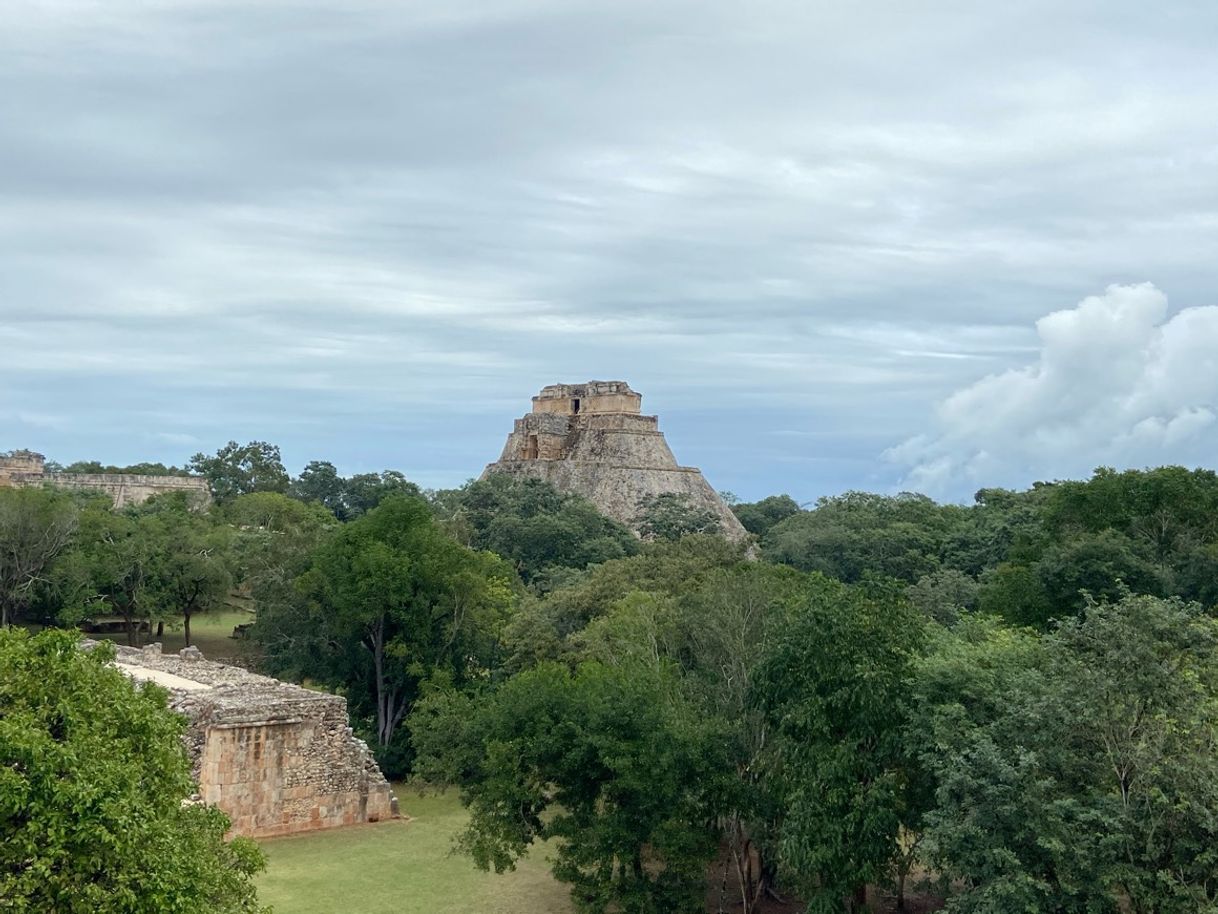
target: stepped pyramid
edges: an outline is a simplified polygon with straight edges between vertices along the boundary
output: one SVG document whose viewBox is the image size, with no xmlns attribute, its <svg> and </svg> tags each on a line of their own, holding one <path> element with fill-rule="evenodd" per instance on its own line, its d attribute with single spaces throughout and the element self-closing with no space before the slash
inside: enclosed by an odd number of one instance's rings
<svg viewBox="0 0 1218 914">
<path fill-rule="evenodd" d="M 664 493 L 684 494 L 695 506 L 712 510 L 720 517 L 723 535 L 736 542 L 748 536 L 736 517 L 696 468 L 679 466 L 658 427 L 658 417 L 641 415 L 641 396 L 622 381 L 592 381 L 582 384 L 557 384 L 544 387 L 532 400 L 532 412 L 516 420 L 499 460 L 487 466 L 482 478 L 494 472 L 543 479 L 561 491 L 580 495 L 592 501 L 605 515 L 633 527 L 640 501 Z"/>
</svg>

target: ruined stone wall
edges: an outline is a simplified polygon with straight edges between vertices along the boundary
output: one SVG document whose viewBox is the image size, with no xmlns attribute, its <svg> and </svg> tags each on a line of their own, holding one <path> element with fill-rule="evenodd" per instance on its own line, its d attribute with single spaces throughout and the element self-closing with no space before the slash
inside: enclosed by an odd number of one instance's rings
<svg viewBox="0 0 1218 914">
<path fill-rule="evenodd" d="M 198 652 L 186 648 L 185 657 L 163 656 L 155 645 L 143 649 L 119 648 L 117 661 L 135 678 L 156 681 L 171 690 L 171 706 L 188 717 L 187 739 L 201 800 L 218 807 L 231 819 L 233 833 L 256 837 L 267 837 L 386 819 L 396 815 L 396 801 L 368 746 L 352 734 L 344 698 L 295 686 L 229 666 L 194 658 Z"/>
<path fill-rule="evenodd" d="M 0 457 L 0 486 L 27 487 L 47 484 L 68 489 L 97 491 L 108 495 L 117 507 L 142 503 L 153 496 L 169 492 L 184 492 L 194 498 L 204 501 L 211 499 L 207 482 L 203 477 L 177 476 L 158 476 L 131 474 L 82 474 L 46 473 L 44 455 L 28 451 L 17 451 L 7 457 Z"/>
<path fill-rule="evenodd" d="M 131 474 L 47 474 L 39 481 L 61 488 L 96 491 L 109 495 L 117 508 L 132 504 L 139 504 L 156 495 L 172 492 L 183 492 L 194 498 L 208 500 L 210 495 L 206 478 L 196 477 L 155 476 Z"/>
</svg>

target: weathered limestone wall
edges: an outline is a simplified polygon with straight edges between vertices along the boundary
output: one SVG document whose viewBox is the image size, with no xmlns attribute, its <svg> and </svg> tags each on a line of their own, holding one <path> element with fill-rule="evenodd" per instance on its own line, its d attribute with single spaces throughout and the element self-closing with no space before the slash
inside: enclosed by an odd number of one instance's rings
<svg viewBox="0 0 1218 914">
<path fill-rule="evenodd" d="M 551 413 L 565 415 L 584 415 L 600 413 L 639 413 L 641 409 L 641 395 L 631 390 L 626 382 L 614 381 L 603 382 L 593 381 L 585 384 L 568 385 L 564 384 L 550 385 L 542 389 L 539 395 L 532 399 L 534 413 Z"/>
<path fill-rule="evenodd" d="M 154 476 L 130 474 L 46 474 L 37 482 L 70 489 L 100 491 L 110 496 L 116 507 L 142 503 L 155 495 L 171 492 L 184 492 L 190 496 L 205 500 L 211 499 L 206 479 L 198 477 Z"/>
<path fill-rule="evenodd" d="M 171 690 L 171 705 L 190 720 L 187 738 L 202 801 L 219 807 L 232 821 L 232 832 L 258 838 L 387 819 L 397 814 L 396 799 L 366 744 L 352 734 L 343 697 L 311 691 L 237 668 L 200 659 L 197 651 L 186 649 L 181 657 L 162 655 L 157 644 L 142 649 L 118 648 L 118 662 L 133 678 L 154 680 Z"/>
<path fill-rule="evenodd" d="M 61 488 L 98 491 L 109 495 L 116 507 L 142 503 L 153 496 L 169 492 L 184 492 L 203 501 L 209 500 L 210 495 L 207 481 L 201 477 L 177 476 L 155 476 L 132 474 L 80 474 L 46 473 L 44 456 L 30 451 L 17 451 L 9 456 L 0 458 L 0 486 L 21 487 L 49 484 Z"/>
<path fill-rule="evenodd" d="M 718 513 L 724 536 L 740 541 L 748 535 L 738 520 L 697 469 L 679 466 L 658 425 L 658 417 L 640 415 L 641 396 L 621 381 L 593 382 L 581 385 L 550 385 L 532 400 L 534 411 L 516 420 L 499 460 L 487 467 L 482 476 L 497 472 L 546 480 L 561 491 L 576 493 L 591 500 L 604 514 L 633 527 L 641 500 L 665 493 L 684 495 L 694 504 Z"/>
</svg>

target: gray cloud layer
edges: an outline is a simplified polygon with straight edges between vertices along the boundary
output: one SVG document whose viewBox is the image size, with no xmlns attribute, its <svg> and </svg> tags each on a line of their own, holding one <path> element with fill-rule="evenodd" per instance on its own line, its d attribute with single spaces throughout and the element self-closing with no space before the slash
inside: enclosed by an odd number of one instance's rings
<svg viewBox="0 0 1218 914">
<path fill-rule="evenodd" d="M 8 446 L 31 445 L 61 458 L 178 459 L 232 437 L 279 440 L 291 464 L 328 456 L 350 471 L 396 465 L 428 485 L 460 482 L 496 456 L 511 421 L 544 382 L 626 377 L 661 416 L 678 456 L 749 498 L 784 489 L 803 499 L 849 486 L 925 485 L 950 498 L 969 494 L 978 452 L 996 452 L 1012 438 L 1001 422 L 981 421 L 993 438 L 960 434 L 950 404 L 974 403 L 969 422 L 991 415 L 971 384 L 1045 358 L 1052 347 L 1033 321 L 1114 283 L 1155 282 L 1179 310 L 1214 304 L 1218 232 L 1218 68 L 1212 53 L 1218 10 L 1207 4 L 1031 3 L 971 10 L 954 4 L 642 2 L 350 3 L 21 0 L 0 7 L 0 416 Z M 1164 413 L 1132 410 L 1101 437 L 988 466 L 998 484 L 1083 472 L 1095 463 L 1211 459 L 1185 446 L 1134 447 L 1136 423 Z M 1149 346 L 1178 316 L 1134 321 Z M 921 434 L 925 450 L 882 461 L 884 450 Z"/>
</svg>

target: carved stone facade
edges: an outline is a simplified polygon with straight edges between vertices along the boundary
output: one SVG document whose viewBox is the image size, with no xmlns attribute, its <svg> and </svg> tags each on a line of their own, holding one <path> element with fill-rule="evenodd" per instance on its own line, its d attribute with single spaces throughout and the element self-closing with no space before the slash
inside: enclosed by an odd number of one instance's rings
<svg viewBox="0 0 1218 914">
<path fill-rule="evenodd" d="M 584 384 L 561 384 L 546 386 L 532 401 L 532 412 L 517 420 L 498 461 L 487 466 L 483 474 L 500 473 L 544 479 L 561 491 L 578 494 L 592 501 L 606 515 L 634 527 L 641 501 L 666 492 L 685 496 L 696 506 L 714 511 L 719 517 L 723 534 L 736 542 L 748 536 L 740 522 L 696 468 L 679 466 L 658 426 L 658 417 L 641 415 L 641 396 L 622 381 L 591 381 Z"/>
<path fill-rule="evenodd" d="M 255 837 L 268 837 L 387 819 L 398 815 L 396 799 L 366 744 L 352 734 L 343 697 L 314 691 L 204 659 L 197 649 L 187 647 L 177 655 L 164 655 L 157 643 L 141 649 L 118 647 L 118 666 L 134 679 L 153 681 L 169 690 L 171 707 L 188 717 L 187 740 L 202 801 L 220 808 L 232 821 L 232 833 Z"/>
<path fill-rule="evenodd" d="M 157 476 L 130 474 L 71 474 L 46 472 L 44 455 L 26 450 L 18 450 L 6 456 L 0 455 L 0 487 L 38 486 L 47 484 L 62 488 L 103 492 L 110 496 L 116 507 L 142 503 L 153 496 L 167 492 L 185 492 L 191 496 L 206 501 L 210 496 L 207 481 L 203 477 L 180 476 Z"/>
</svg>

